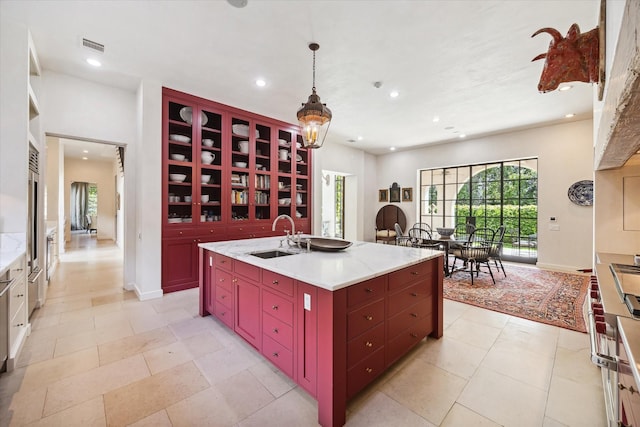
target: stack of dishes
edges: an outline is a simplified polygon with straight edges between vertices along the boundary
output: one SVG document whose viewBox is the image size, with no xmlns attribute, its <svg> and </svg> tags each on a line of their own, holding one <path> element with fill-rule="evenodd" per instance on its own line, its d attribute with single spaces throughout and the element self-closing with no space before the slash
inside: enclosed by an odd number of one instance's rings
<svg viewBox="0 0 640 427">
<path fill-rule="evenodd" d="M 190 107 L 183 107 L 179 112 L 180 117 L 187 123 L 191 125 L 192 123 L 192 108 Z M 206 114 L 202 111 L 201 112 L 201 126 L 205 126 L 208 121 L 208 118 Z"/>
<path fill-rule="evenodd" d="M 186 178 L 186 174 L 184 174 L 170 173 L 169 176 L 170 180 L 174 182 L 184 182 Z"/>
<path fill-rule="evenodd" d="M 191 141 L 191 138 L 183 135 L 177 134 L 170 134 L 169 137 L 170 140 L 179 142 L 188 143 Z"/>
</svg>

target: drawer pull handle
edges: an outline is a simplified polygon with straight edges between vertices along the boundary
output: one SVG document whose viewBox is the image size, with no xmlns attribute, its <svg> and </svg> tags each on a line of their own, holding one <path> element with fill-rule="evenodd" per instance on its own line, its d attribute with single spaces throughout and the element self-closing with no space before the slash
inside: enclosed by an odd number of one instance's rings
<svg viewBox="0 0 640 427">
<path fill-rule="evenodd" d="M 279 332 L 278 328 L 273 328 L 273 332 L 276 334 L 280 333 Z"/>
<path fill-rule="evenodd" d="M 416 297 L 418 296 L 418 294 L 414 292 L 413 293 L 412 291 L 411 296 Z"/>
<path fill-rule="evenodd" d="M 420 273 L 416 271 L 412 271 L 411 274 L 415 276 L 419 274 Z"/>
<path fill-rule="evenodd" d="M 278 308 L 278 305 L 272 305 L 272 309 L 274 310 L 278 310 L 279 306 Z"/>
<path fill-rule="evenodd" d="M 219 282 L 223 282 L 226 280 L 224 278 L 220 278 L 219 281 Z"/>
<path fill-rule="evenodd" d="M 19 327 L 21 327 L 25 325 L 23 323 L 19 323 L 14 326 Z"/>
<path fill-rule="evenodd" d="M 371 368 L 365 368 L 365 371 L 368 373 L 370 373 L 374 370 Z"/>
<path fill-rule="evenodd" d="M 232 281 L 233 283 L 237 283 L 238 281 L 237 277 L 236 279 L 235 277 Z"/>
<path fill-rule="evenodd" d="M 370 288 L 366 288 L 365 290 L 367 293 L 371 293 L 374 291 Z"/>
<path fill-rule="evenodd" d="M 409 334 L 412 336 L 410 337 L 417 338 L 418 336 L 418 335 L 414 333 Z"/>
<path fill-rule="evenodd" d="M 279 358 L 279 354 L 278 352 L 274 352 L 272 355 L 272 356 L 277 358 L 278 356 Z"/>
<path fill-rule="evenodd" d="M 373 320 L 373 316 L 368 315 L 364 315 L 364 318 L 368 321 L 369 321 Z"/>
<path fill-rule="evenodd" d="M 24 297 L 24 294 L 18 294 L 16 297 L 20 298 L 18 297 Z"/>
<path fill-rule="evenodd" d="M 373 345 L 374 344 L 368 341 L 365 343 L 366 348 L 367 347 L 372 347 Z"/>
<path fill-rule="evenodd" d="M 277 285 L 279 284 L 278 280 L 274 280 L 273 279 L 272 284 Z"/>
<path fill-rule="evenodd" d="M 418 316 L 418 314 L 416 313 L 411 313 L 411 315 L 412 317 L 417 318 Z"/>
</svg>

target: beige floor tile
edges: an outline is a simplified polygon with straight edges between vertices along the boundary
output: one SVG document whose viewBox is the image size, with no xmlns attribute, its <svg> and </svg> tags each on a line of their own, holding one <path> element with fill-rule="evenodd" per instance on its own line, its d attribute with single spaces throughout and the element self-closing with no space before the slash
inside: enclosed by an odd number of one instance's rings
<svg viewBox="0 0 640 427">
<path fill-rule="evenodd" d="M 443 322 L 445 327 L 447 327 L 453 323 L 459 318 L 467 311 L 471 309 L 472 305 L 465 304 L 455 301 L 444 299 L 443 304 Z"/>
<path fill-rule="evenodd" d="M 602 380 L 600 368 L 591 362 L 590 357 L 590 349 L 585 349 L 574 351 L 558 347 L 556 355 L 554 370 L 554 376 L 568 379 L 579 383 L 602 387 Z"/>
<path fill-rule="evenodd" d="M 483 416 L 501 425 L 524 427 L 539 427 L 543 421 L 547 393 L 540 389 L 521 382 L 507 376 L 486 368 L 481 367 L 468 383 L 458 399 L 458 403 Z"/>
<path fill-rule="evenodd" d="M 81 333 L 91 331 L 95 329 L 93 319 L 81 322 L 60 324 L 51 327 L 39 329 L 31 332 L 29 339 L 41 341 L 41 340 L 56 339 Z"/>
<path fill-rule="evenodd" d="M 297 386 L 289 377 L 288 377 L 269 362 L 265 360 L 250 367 L 249 370 L 271 394 L 277 398 L 281 396 Z"/>
<path fill-rule="evenodd" d="M 236 345 L 204 356 L 195 360 L 196 364 L 211 384 L 215 384 L 257 364 L 264 360 L 254 349 L 247 349 L 240 345 Z M 220 369 L 221 365 L 226 368 Z"/>
<path fill-rule="evenodd" d="M 21 367 L 51 359 L 53 358 L 57 339 L 48 339 L 38 340 L 27 338 L 20 354 L 19 355 L 16 366 Z"/>
<path fill-rule="evenodd" d="M 589 349 L 590 344 L 589 339 L 589 335 L 585 333 L 582 333 L 565 329 L 560 329 L 559 335 L 558 346 L 566 349 L 573 350 Z"/>
<path fill-rule="evenodd" d="M 15 393 L 11 398 L 7 398 L 7 407 L 3 404 L 3 409 L 0 413 L 0 425 L 5 426 L 22 426 L 40 419 L 42 415 L 47 389 L 43 387 L 28 391 Z"/>
<path fill-rule="evenodd" d="M 472 306 L 462 314 L 460 318 L 497 328 L 503 328 L 507 324 L 511 317 L 509 315 Z"/>
<path fill-rule="evenodd" d="M 111 304 L 111 303 L 123 301 L 127 299 L 132 299 L 136 298 L 135 292 L 130 291 L 126 292 L 121 292 L 109 295 L 106 295 L 92 298 L 91 302 L 93 307 L 106 304 Z"/>
<path fill-rule="evenodd" d="M 440 340 L 429 340 L 425 349 L 417 358 L 423 360 L 444 370 L 463 378 L 468 379 L 471 377 L 487 354 L 487 350 L 464 343 L 445 335 Z"/>
<path fill-rule="evenodd" d="M 40 310 L 38 309 L 34 311 L 34 315 L 31 319 L 31 323 L 32 331 L 36 330 L 50 327 L 58 325 L 60 321 L 61 314 L 57 314 L 47 315 L 40 314 Z"/>
<path fill-rule="evenodd" d="M 99 366 L 98 353 L 95 347 L 57 358 L 52 359 L 30 365 L 26 367 L 24 377 L 20 391 L 27 391 L 46 386 L 60 380 L 95 368 Z"/>
<path fill-rule="evenodd" d="M 468 381 L 427 363 L 413 363 L 408 365 L 380 387 L 381 391 L 435 425 L 439 425 L 451 408 Z"/>
<path fill-rule="evenodd" d="M 139 334 L 145 332 L 154 330 L 160 328 L 166 328 L 169 323 L 163 314 L 156 313 L 154 314 L 150 314 L 140 315 L 142 314 L 129 315 L 129 320 L 132 327 L 134 331 L 134 333 Z"/>
<path fill-rule="evenodd" d="M 60 324 L 68 323 L 73 322 L 84 322 L 92 319 L 94 314 L 93 313 L 92 308 L 84 308 L 82 309 L 64 312 L 60 314 Z"/>
<path fill-rule="evenodd" d="M 102 397 L 97 397 L 93 399 L 72 407 L 63 411 L 42 419 L 30 425 L 31 426 L 43 427 L 48 426 L 54 427 L 69 426 L 96 427 L 106 426 L 104 406 Z"/>
<path fill-rule="evenodd" d="M 547 417 L 570 426 L 593 427 L 607 426 L 605 411 L 603 393 L 602 387 L 587 385 L 569 380 L 561 377 L 553 377 L 549 393 L 546 413 Z"/>
<path fill-rule="evenodd" d="M 442 423 L 439 427 L 460 427 L 464 426 L 483 427 L 500 427 L 500 425 L 461 405 L 456 403 L 451 409 Z"/>
<path fill-rule="evenodd" d="M 173 322 L 169 327 L 176 336 L 180 339 L 185 339 L 209 330 L 210 326 L 210 320 L 206 317 L 201 317 L 197 316 L 199 317 L 186 319 L 177 322 Z"/>
<path fill-rule="evenodd" d="M 215 386 L 221 392 L 230 408 L 232 408 L 239 421 L 244 418 L 275 400 L 273 395 L 265 388 L 251 372 L 245 370 L 221 382 Z"/>
<path fill-rule="evenodd" d="M 494 343 L 501 332 L 501 328 L 492 327 L 464 319 L 460 318 L 448 327 L 446 331 L 446 335 L 459 341 L 471 345 L 484 349 L 489 349 Z"/>
<path fill-rule="evenodd" d="M 96 329 L 95 330 L 71 336 L 59 338 L 56 343 L 55 353 L 55 357 L 82 349 L 113 341 L 133 335 L 132 329 L 128 323 L 124 325 L 117 325 Z"/>
<path fill-rule="evenodd" d="M 554 362 L 553 358 L 534 352 L 518 348 L 519 344 L 511 341 L 502 340 L 497 342 L 489 351 L 481 364 L 482 368 L 487 368 L 507 376 L 545 391 L 547 391 L 553 370 Z"/>
<path fill-rule="evenodd" d="M 297 388 L 290 391 L 283 396 L 238 423 L 238 427 L 271 427 L 294 426 L 302 426 L 309 427 L 318 425 L 317 420 L 317 407 L 304 391 Z"/>
<path fill-rule="evenodd" d="M 181 365 L 104 394 L 105 409 L 108 425 L 113 426 L 120 426 L 135 422 L 209 387 L 209 383 L 191 361 Z"/>
<path fill-rule="evenodd" d="M 419 427 L 435 427 L 435 425 L 430 423 L 419 415 L 394 400 L 385 394 L 380 392 L 374 392 L 363 404 L 356 413 L 350 414 L 347 418 L 346 427 L 384 427 L 388 426 Z"/>
<path fill-rule="evenodd" d="M 142 355 L 136 355 L 127 359 L 123 359 L 59 381 L 49 386 L 44 409 L 44 417 L 53 414 L 76 404 L 102 395 L 108 392 L 150 376 L 149 370 Z"/>
<path fill-rule="evenodd" d="M 170 344 L 144 352 L 143 355 L 152 374 L 180 365 L 194 359 L 193 356 L 184 343 L 180 341 L 177 341 Z"/>
<path fill-rule="evenodd" d="M 547 417 L 545 417 L 542 427 L 571 427 L 566 424 L 560 422 L 551 418 Z"/>
<path fill-rule="evenodd" d="M 207 354 L 216 352 L 224 348 L 223 346 L 209 330 L 205 330 L 202 332 L 185 338 L 181 341 L 187 348 L 195 360 Z"/>
<path fill-rule="evenodd" d="M 120 326 L 124 327 L 125 325 L 130 327 L 128 314 L 122 310 L 120 305 L 120 310 L 99 313 L 95 313 L 96 309 L 94 306 L 94 320 L 96 329 L 99 329 L 109 327 Z"/>
<path fill-rule="evenodd" d="M 171 422 L 168 415 L 166 410 L 162 410 L 155 413 L 136 422 L 129 425 L 129 427 L 175 427 Z M 190 424 L 193 426 L 199 426 L 202 424 Z"/>
<path fill-rule="evenodd" d="M 238 421 L 237 416 L 224 397 L 216 387 L 212 386 L 168 407 L 166 411 L 173 427 L 230 427 L 235 425 Z"/>
<path fill-rule="evenodd" d="M 175 337 L 167 327 L 157 329 L 147 332 L 131 336 L 118 340 L 99 345 L 98 349 L 100 356 L 100 364 L 102 365 L 140 353 L 151 350 L 155 348 L 161 347 L 176 341 Z"/>
<path fill-rule="evenodd" d="M 538 353 L 545 356 L 554 357 L 558 341 L 558 335 L 557 331 L 550 332 L 548 329 L 532 328 L 530 325 L 517 322 L 510 321 L 503 329 L 496 342 L 498 343 L 505 342 L 510 342 L 515 344 L 517 348 Z"/>
</svg>

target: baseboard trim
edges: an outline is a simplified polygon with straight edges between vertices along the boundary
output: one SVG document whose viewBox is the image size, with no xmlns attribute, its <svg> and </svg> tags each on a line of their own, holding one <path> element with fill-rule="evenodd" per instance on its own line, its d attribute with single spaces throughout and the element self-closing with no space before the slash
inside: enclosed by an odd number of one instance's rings
<svg viewBox="0 0 640 427">
<path fill-rule="evenodd" d="M 567 272 L 572 273 L 581 274 L 580 267 L 574 266 L 559 265 L 543 263 L 535 263 L 538 268 L 557 271 L 563 272 Z"/>
<path fill-rule="evenodd" d="M 162 290 L 156 290 L 148 292 L 141 292 L 139 288 L 135 284 L 131 285 L 129 286 L 133 286 L 133 290 L 134 290 L 139 300 L 142 301 L 153 299 L 162 298 L 163 294 Z"/>
</svg>

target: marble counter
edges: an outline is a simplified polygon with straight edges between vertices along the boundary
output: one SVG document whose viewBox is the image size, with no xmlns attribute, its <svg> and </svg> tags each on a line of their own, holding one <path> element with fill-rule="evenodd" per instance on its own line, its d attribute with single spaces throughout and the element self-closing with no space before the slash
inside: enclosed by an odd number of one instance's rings
<svg viewBox="0 0 640 427">
<path fill-rule="evenodd" d="M 417 248 L 413 248 L 357 241 L 349 248 L 336 252 L 307 251 L 287 247 L 286 241 L 281 249 L 287 251 L 291 250 L 301 252 L 294 255 L 268 259 L 264 259 L 248 254 L 253 252 L 278 249 L 282 237 L 263 238 L 205 243 L 198 244 L 201 248 L 296 279 L 315 286 L 332 291 L 378 276 L 443 255 L 441 251 Z"/>
<path fill-rule="evenodd" d="M 0 233 L 0 275 L 5 273 L 10 265 L 20 257 L 26 254 L 26 233 Z"/>
<path fill-rule="evenodd" d="M 640 385 L 640 360 L 638 360 L 638 355 L 640 355 L 640 324 L 638 320 L 630 319 L 631 318 L 617 317 L 618 325 L 618 332 L 629 358 L 629 362 L 636 384 Z"/>
</svg>

